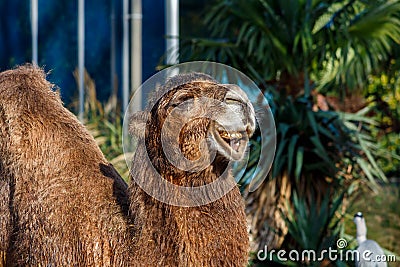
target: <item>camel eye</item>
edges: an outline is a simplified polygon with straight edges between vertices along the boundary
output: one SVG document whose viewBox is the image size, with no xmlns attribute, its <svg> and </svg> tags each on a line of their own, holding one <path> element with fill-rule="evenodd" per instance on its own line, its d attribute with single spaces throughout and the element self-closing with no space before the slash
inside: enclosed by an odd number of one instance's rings
<svg viewBox="0 0 400 267">
<path fill-rule="evenodd" d="M 170 107 L 178 109 L 178 111 L 188 111 L 192 109 L 193 105 L 193 99 L 189 99 L 185 101 L 180 103 L 179 103 L 174 104 Z"/>
<path fill-rule="evenodd" d="M 175 108 L 177 107 L 181 109 L 187 109 L 191 107 L 193 103 L 193 97 L 192 95 L 182 94 L 184 95 L 180 95 L 173 98 L 170 104 L 169 103 L 170 108 Z"/>
</svg>

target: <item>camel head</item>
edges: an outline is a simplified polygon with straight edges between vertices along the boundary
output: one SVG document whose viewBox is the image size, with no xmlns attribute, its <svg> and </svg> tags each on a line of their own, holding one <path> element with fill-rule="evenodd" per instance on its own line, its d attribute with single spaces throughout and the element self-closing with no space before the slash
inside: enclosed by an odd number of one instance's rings
<svg viewBox="0 0 400 267">
<path fill-rule="evenodd" d="M 232 84 L 220 84 L 208 75 L 197 73 L 176 75 L 155 92 L 145 112 L 134 114 L 131 123 L 131 132 L 142 137 L 146 144 L 149 157 L 153 164 L 160 169 L 174 169 L 189 172 L 198 172 L 210 166 L 218 166 L 227 162 L 240 160 L 244 157 L 249 140 L 255 129 L 255 112 L 248 98 L 239 86 Z"/>
</svg>

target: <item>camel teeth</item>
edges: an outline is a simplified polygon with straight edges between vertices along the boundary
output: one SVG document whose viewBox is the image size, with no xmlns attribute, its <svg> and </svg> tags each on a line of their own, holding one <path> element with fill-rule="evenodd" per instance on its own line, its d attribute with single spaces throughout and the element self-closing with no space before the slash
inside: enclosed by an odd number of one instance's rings
<svg viewBox="0 0 400 267">
<path fill-rule="evenodd" d="M 238 139 L 242 138 L 242 134 L 238 132 L 236 133 L 235 134 L 235 138 Z"/>
<path fill-rule="evenodd" d="M 227 132 L 223 132 L 221 135 L 221 137 L 225 138 L 229 138 L 229 134 Z"/>
<path fill-rule="evenodd" d="M 241 139 L 242 137 L 242 133 L 238 132 L 230 133 L 226 132 L 222 132 L 221 134 L 220 132 L 221 137 L 225 138 L 234 139 Z"/>
</svg>

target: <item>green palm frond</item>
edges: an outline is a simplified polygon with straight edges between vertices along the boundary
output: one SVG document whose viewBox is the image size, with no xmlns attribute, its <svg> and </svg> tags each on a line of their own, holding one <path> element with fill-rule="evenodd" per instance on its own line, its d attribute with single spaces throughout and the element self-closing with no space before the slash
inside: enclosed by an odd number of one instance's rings
<svg viewBox="0 0 400 267">
<path fill-rule="evenodd" d="M 301 175 L 306 175 L 310 173 L 320 173 L 320 177 L 341 177 L 346 178 L 350 176 L 354 178 L 361 178 L 365 176 L 369 180 L 371 188 L 376 188 L 377 181 L 387 182 L 387 178 L 377 163 L 377 159 L 382 152 L 373 139 L 369 130 L 372 126 L 377 125 L 377 121 L 365 115 L 372 109 L 367 107 L 354 114 L 342 112 L 312 110 L 312 103 L 304 99 L 295 99 L 288 98 L 278 103 L 279 108 L 274 111 L 275 120 L 279 122 L 276 127 L 277 137 L 277 149 L 272 168 L 271 177 L 276 177 L 281 173 L 286 172 L 298 181 Z M 260 146 L 253 145 L 248 165 L 248 171 L 242 181 L 245 185 L 251 177 L 258 160 Z M 351 172 L 346 171 L 342 170 L 351 170 Z"/>
<path fill-rule="evenodd" d="M 355 88 L 364 84 L 370 73 L 380 67 L 380 62 L 386 59 L 392 48 L 395 43 L 399 43 L 400 37 L 400 1 L 351 1 L 347 8 L 334 11 L 330 10 L 324 13 L 318 18 L 313 31 L 316 34 L 320 33 L 327 40 L 331 40 L 329 44 L 331 48 L 329 55 L 325 60 L 325 68 L 321 68 L 319 88 L 330 88 L 339 84 L 343 84 L 348 88 Z"/>
</svg>

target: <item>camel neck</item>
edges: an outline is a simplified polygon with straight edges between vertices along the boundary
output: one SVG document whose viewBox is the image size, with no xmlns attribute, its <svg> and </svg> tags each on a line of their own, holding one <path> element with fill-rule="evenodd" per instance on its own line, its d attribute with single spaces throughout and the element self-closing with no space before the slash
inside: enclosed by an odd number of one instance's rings
<svg viewBox="0 0 400 267">
<path fill-rule="evenodd" d="M 135 154 L 134 164 L 131 169 L 130 202 L 130 212 L 137 237 L 135 248 L 135 256 L 150 266 L 221 266 L 225 262 L 231 262 L 238 266 L 246 265 L 243 259 L 247 260 L 248 246 L 248 241 L 244 203 L 236 184 L 226 193 L 216 200 L 200 206 L 183 207 L 165 203 L 149 194 L 141 187 L 144 183 L 151 184 L 146 190 L 159 194 L 167 193 L 174 199 L 187 199 L 188 204 L 191 200 L 189 195 L 181 194 L 177 191 L 167 192 L 165 188 L 159 183 L 160 175 L 152 165 L 150 161 L 140 161 L 144 164 L 136 164 L 146 156 L 144 150 L 140 149 Z M 221 178 L 221 182 L 234 183 L 233 176 Z M 148 257 L 150 250 L 153 255 L 158 255 L 157 259 Z M 204 197 L 211 197 L 216 191 L 207 193 Z"/>
<path fill-rule="evenodd" d="M 151 265 L 168 266 L 219 266 L 226 262 L 234 262 L 243 257 L 245 259 L 248 252 L 248 238 L 246 228 L 246 222 L 243 203 L 237 186 L 223 197 L 207 205 L 195 207 L 178 207 L 159 202 L 138 188 L 132 200 L 131 205 L 137 205 L 131 208 L 132 212 L 136 211 L 134 223 L 139 226 L 136 255 Z M 153 251 L 160 257 L 156 259 L 148 259 L 148 251 Z M 244 265 L 243 261 L 236 266 Z"/>
</svg>

